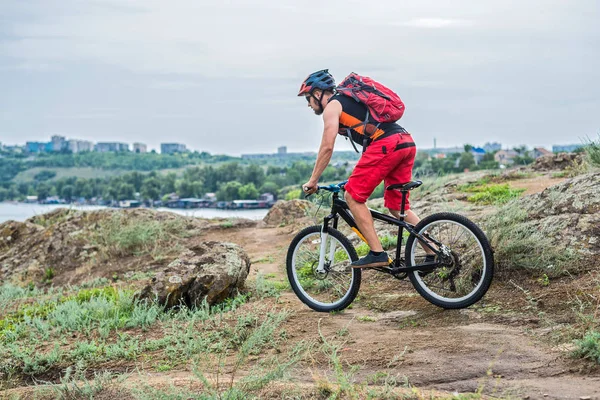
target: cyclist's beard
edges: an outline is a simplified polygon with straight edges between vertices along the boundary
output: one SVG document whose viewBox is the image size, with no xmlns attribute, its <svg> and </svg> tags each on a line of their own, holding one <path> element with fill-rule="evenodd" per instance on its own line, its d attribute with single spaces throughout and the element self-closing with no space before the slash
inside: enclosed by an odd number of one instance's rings
<svg viewBox="0 0 600 400">
<path fill-rule="evenodd" d="M 318 102 L 319 106 L 317 109 L 313 108 L 314 113 L 318 116 L 323 114 L 324 110 L 324 108 L 321 103 L 321 101 Z"/>
</svg>

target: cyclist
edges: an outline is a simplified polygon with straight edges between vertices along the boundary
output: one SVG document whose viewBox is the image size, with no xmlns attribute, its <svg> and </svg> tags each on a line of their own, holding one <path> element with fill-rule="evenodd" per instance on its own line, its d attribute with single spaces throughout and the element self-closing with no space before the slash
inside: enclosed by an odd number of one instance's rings
<svg viewBox="0 0 600 400">
<path fill-rule="evenodd" d="M 318 115 L 323 115 L 324 129 L 315 165 L 310 180 L 303 185 L 303 191 L 308 195 L 316 192 L 319 178 L 329 163 L 332 155 L 335 141 L 338 134 L 349 135 L 351 140 L 364 146 L 362 154 L 345 187 L 345 199 L 363 236 L 370 247 L 370 252 L 364 257 L 352 263 L 353 268 L 388 266 L 388 256 L 384 251 L 375 229 L 373 219 L 365 203 L 377 186 L 383 181 L 386 187 L 391 184 L 406 183 L 411 180 L 416 150 L 415 144 L 411 136 L 406 130 L 396 123 L 382 123 L 376 127 L 377 122 L 364 121 L 368 107 L 348 96 L 336 92 L 335 79 L 326 69 L 311 73 L 302 83 L 298 96 L 304 96 L 310 108 Z M 384 190 L 384 204 L 396 218 L 400 218 L 401 192 L 394 190 Z M 408 197 L 405 206 L 405 221 L 415 226 L 421 220 L 410 208 Z M 365 143 L 363 132 L 368 132 L 375 140 L 368 138 Z M 350 129 L 361 122 L 365 123 L 358 128 Z"/>
</svg>

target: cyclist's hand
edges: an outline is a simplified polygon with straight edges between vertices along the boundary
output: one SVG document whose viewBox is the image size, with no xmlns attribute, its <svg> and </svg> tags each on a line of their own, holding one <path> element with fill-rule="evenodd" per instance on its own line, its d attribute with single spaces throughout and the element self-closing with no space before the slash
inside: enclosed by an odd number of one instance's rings
<svg viewBox="0 0 600 400">
<path fill-rule="evenodd" d="M 317 183 L 309 181 L 303 185 L 302 184 L 303 193 L 308 196 L 316 192 L 318 188 L 318 187 Z"/>
</svg>

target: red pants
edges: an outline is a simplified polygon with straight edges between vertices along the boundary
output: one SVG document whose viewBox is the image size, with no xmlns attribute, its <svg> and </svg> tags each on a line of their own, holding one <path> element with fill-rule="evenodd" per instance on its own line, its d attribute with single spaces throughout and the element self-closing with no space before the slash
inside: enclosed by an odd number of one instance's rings
<svg viewBox="0 0 600 400">
<path fill-rule="evenodd" d="M 392 184 L 405 183 L 410 182 L 412 177 L 412 170 L 416 154 L 416 148 L 410 134 L 395 134 L 385 138 L 377 140 L 370 144 L 362 155 L 354 169 L 346 185 L 345 189 L 356 202 L 365 203 L 368 198 L 379 184 L 383 181 L 386 187 Z M 402 195 L 398 190 L 384 190 L 384 201 L 385 207 L 395 210 L 400 210 Z M 407 195 L 405 210 L 410 210 L 410 205 Z M 406 147 L 396 150 L 397 145 L 410 147 Z"/>
</svg>

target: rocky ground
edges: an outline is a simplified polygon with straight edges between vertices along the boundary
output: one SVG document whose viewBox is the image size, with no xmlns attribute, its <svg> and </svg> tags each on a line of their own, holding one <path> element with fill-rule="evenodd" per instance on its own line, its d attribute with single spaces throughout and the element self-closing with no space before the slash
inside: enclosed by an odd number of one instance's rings
<svg viewBox="0 0 600 400">
<path fill-rule="evenodd" d="M 591 328 L 597 329 L 600 300 L 600 241 L 600 174 L 594 171 L 571 178 L 565 172 L 574 162 L 537 164 L 531 168 L 492 175 L 478 172 L 428 183 L 413 193 L 413 208 L 424 216 L 439 211 L 456 211 L 469 216 L 486 229 L 496 248 L 499 271 L 485 299 L 465 310 L 443 310 L 432 305 L 419 296 L 408 281 L 399 281 L 371 270 L 364 273 L 359 297 L 347 311 L 328 314 L 316 313 L 302 304 L 286 285 L 285 258 L 288 245 L 299 229 L 318 222 L 325 211 L 305 204 L 280 203 L 262 222 L 239 220 L 190 220 L 138 209 L 117 222 L 127 226 L 128 221 L 153 220 L 172 227 L 155 234 L 162 238 L 150 248 L 119 249 L 106 242 L 101 213 L 85 213 L 75 216 L 59 212 L 22 223 L 0 224 L 0 275 L 3 281 L 24 284 L 35 282 L 42 287 L 62 287 L 105 277 L 116 285 L 126 282 L 140 289 L 150 284 L 147 277 L 167 271 L 169 265 L 188 249 L 206 248 L 207 243 L 234 243 L 244 251 L 251 263 L 246 288 L 251 288 L 265 280 L 279 291 L 276 296 L 254 296 L 238 310 L 238 316 L 261 310 L 287 313 L 278 330 L 286 336 L 273 348 L 249 357 L 248 362 L 235 373 L 234 362 L 226 358 L 224 380 L 243 379 L 267 354 L 291 355 L 298 343 L 312 343 L 316 350 L 294 363 L 286 378 L 277 379 L 257 392 L 260 398 L 368 398 L 371 388 L 379 391 L 370 398 L 509 398 L 538 399 L 600 399 L 600 370 L 597 362 L 572 357 L 573 341 Z M 141 398 L 129 389 L 141 383 L 156 388 L 183 387 L 199 393 L 206 385 L 193 374 L 191 365 L 184 361 L 166 370 L 153 366 L 150 355 L 99 364 L 88 371 L 88 378 L 95 369 L 126 373 L 121 379 L 95 392 L 95 398 Z M 465 187 L 483 180 L 525 190 L 517 208 L 526 211 L 517 228 L 505 232 L 501 228 L 511 225 L 502 218 L 515 210 L 497 205 L 479 205 L 469 202 Z M 40 382 L 59 383 L 64 364 L 53 373 L 16 380 L 3 391 L 5 398 L 35 398 Z M 530 246 L 530 258 L 513 259 L 498 248 L 517 249 L 512 241 Z M 561 254 L 570 253 L 570 268 L 555 269 L 554 255 L 547 242 Z M 539 249 L 525 240 L 539 234 Z M 148 275 L 139 279 L 125 279 L 135 273 Z M 84 392 L 62 390 L 73 397 Z M 381 200 L 369 204 L 380 209 Z M 541 259 L 547 264 L 531 266 Z M 158 334 L 152 328 L 145 336 Z M 385 227 L 379 226 L 381 235 L 387 232 Z M 147 398 L 185 398 L 189 397 L 151 397 Z M 239 260 L 240 271 L 246 263 Z"/>
</svg>

